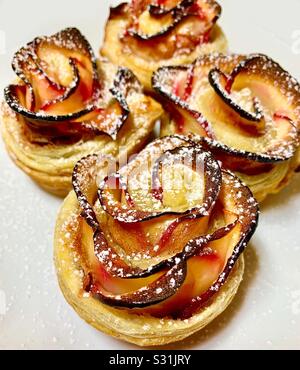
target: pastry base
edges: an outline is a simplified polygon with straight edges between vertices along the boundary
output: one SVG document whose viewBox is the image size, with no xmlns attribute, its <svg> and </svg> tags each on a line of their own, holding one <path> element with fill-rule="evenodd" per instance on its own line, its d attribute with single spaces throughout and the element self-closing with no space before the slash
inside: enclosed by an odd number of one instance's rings
<svg viewBox="0 0 300 370">
<path fill-rule="evenodd" d="M 60 287 L 67 301 L 84 320 L 95 328 L 118 339 L 144 347 L 161 346 L 180 341 L 192 335 L 202 329 L 211 322 L 227 308 L 236 294 L 243 277 L 244 269 L 244 259 L 242 255 L 226 284 L 210 303 L 197 314 L 187 320 L 160 319 L 149 316 L 143 316 L 112 308 L 89 296 L 85 296 L 82 290 L 83 282 L 83 276 L 80 261 L 75 249 L 80 211 L 75 193 L 71 192 L 63 204 L 58 217 L 55 234 L 54 249 L 55 263 Z"/>
</svg>

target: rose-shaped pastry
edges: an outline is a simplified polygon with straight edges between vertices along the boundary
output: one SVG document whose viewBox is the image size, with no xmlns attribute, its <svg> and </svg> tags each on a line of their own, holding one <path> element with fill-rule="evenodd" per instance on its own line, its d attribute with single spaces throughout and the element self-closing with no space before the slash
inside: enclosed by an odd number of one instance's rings
<svg viewBox="0 0 300 370">
<path fill-rule="evenodd" d="M 256 228 L 258 217 L 258 206 L 249 189 L 231 173 L 220 169 L 218 161 L 204 147 L 187 137 L 178 135 L 159 139 L 148 145 L 138 156 L 115 172 L 108 157 L 95 155 L 84 158 L 75 167 L 73 177 L 74 191 L 67 197 L 58 217 L 55 238 L 55 260 L 60 286 L 67 300 L 83 319 L 98 329 L 122 339 L 142 346 L 161 345 L 184 339 L 207 325 L 227 307 L 235 295 L 242 279 L 244 268 L 243 252 Z"/>
<path fill-rule="evenodd" d="M 143 94 L 141 86 L 134 75 L 128 69 L 115 67 L 106 62 L 97 61 L 88 42 L 77 29 L 69 28 L 49 37 L 39 37 L 16 53 L 13 59 L 13 68 L 18 77 L 16 82 L 5 89 L 5 103 L 2 110 L 2 132 L 8 151 L 16 164 L 47 190 L 60 195 L 66 195 L 71 188 L 71 177 L 74 166 L 78 160 L 89 153 L 102 152 L 108 154 L 117 155 L 120 149 L 130 154 L 140 149 L 151 133 L 155 122 L 163 113 L 159 104 Z"/>
<path fill-rule="evenodd" d="M 153 72 L 162 66 L 171 65 L 179 65 L 190 63 L 199 56 L 214 51 L 227 52 L 227 41 L 221 30 L 216 24 L 221 14 L 221 6 L 213 0 L 133 0 L 128 3 L 123 3 L 116 8 L 112 8 L 106 28 L 104 44 L 101 53 L 114 63 L 120 63 L 132 70 L 147 89 L 151 89 L 151 79 Z"/>
<path fill-rule="evenodd" d="M 200 140 L 216 157 L 227 168 L 235 172 L 250 188 L 260 202 L 269 194 L 278 192 L 284 187 L 300 164 L 299 151 L 300 103 L 300 84 L 271 59 L 263 55 L 239 56 L 210 55 L 197 59 L 193 64 L 182 67 L 167 67 L 159 69 L 153 76 L 153 87 L 163 98 L 170 117 L 163 122 L 161 136 L 177 133 L 184 134 L 192 133 L 201 136 Z"/>
</svg>

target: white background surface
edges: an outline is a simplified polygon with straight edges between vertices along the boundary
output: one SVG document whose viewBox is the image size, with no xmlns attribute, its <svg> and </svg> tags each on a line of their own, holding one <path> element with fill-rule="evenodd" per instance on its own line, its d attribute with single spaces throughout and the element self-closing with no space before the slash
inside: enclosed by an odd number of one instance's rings
<svg viewBox="0 0 300 370">
<path fill-rule="evenodd" d="M 77 316 L 64 300 L 57 285 L 52 262 L 52 242 L 55 219 L 61 200 L 51 196 L 41 190 L 13 165 L 6 154 L 1 141 L 0 148 L 0 349 L 22 348 L 35 349 L 132 349 L 136 347 L 115 340 L 92 329 Z M 300 349 L 300 177 L 298 176 L 288 188 L 279 195 L 270 197 L 262 208 L 263 213 L 258 231 L 247 252 L 247 268 L 244 282 L 232 306 L 218 319 L 203 332 L 180 344 L 168 348 L 187 349 Z M 0 0 L 0 90 L 14 77 L 10 67 L 12 55 L 18 48 L 38 35 L 51 34 L 67 26 L 78 26 L 92 43 L 97 52 L 102 38 L 102 30 L 111 0 L 52 0 L 47 2 L 38 0 Z M 300 0 L 277 1 L 269 0 L 221 0 L 223 15 L 221 23 L 229 39 L 232 51 L 247 52 L 264 52 L 277 60 L 296 77 L 300 79 Z M 4 295 L 6 299 L 7 313 L 3 315 Z"/>
</svg>

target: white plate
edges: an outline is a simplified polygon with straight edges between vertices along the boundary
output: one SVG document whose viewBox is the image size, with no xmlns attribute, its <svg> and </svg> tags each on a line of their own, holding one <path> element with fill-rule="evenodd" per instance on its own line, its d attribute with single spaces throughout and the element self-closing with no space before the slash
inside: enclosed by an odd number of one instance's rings
<svg viewBox="0 0 300 370">
<path fill-rule="evenodd" d="M 61 201 L 40 190 L 36 185 L 12 164 L 0 143 L 0 348 L 59 349 L 132 349 L 136 347 L 118 341 L 96 331 L 79 319 L 63 298 L 57 285 L 52 262 L 52 240 L 56 214 Z M 296 177 L 292 184 L 278 196 L 270 197 L 262 208 L 263 213 L 258 231 L 247 252 L 247 269 L 244 282 L 234 302 L 226 312 L 203 332 L 172 348 L 187 349 L 300 349 L 300 204 L 299 177 Z M 34 1 L 0 0 L 0 83 L 1 89 L 14 78 L 9 65 L 14 51 L 38 35 L 51 34 L 67 26 L 77 26 L 91 41 L 96 51 L 100 46 L 102 30 L 111 1 L 99 0 L 78 1 L 70 0 Z M 221 23 L 229 39 L 232 51 L 249 52 L 264 52 L 282 63 L 296 77 L 300 78 L 300 0 L 281 1 L 265 0 L 222 0 L 223 14 Z M 6 297 L 7 312 L 3 312 Z"/>
</svg>

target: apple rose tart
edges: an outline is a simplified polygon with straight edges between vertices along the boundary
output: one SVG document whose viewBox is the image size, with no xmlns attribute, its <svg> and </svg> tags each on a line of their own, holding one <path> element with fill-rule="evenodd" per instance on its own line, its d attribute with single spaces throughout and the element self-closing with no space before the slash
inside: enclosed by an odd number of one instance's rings
<svg viewBox="0 0 300 370">
<path fill-rule="evenodd" d="M 243 252 L 256 228 L 258 219 L 258 205 L 250 190 L 232 173 L 221 169 L 218 162 L 205 147 L 185 136 L 177 135 L 155 140 L 125 166 L 114 169 L 109 158 L 102 155 L 91 155 L 81 160 L 75 167 L 73 177 L 74 191 L 66 198 L 58 217 L 55 236 L 55 261 L 60 286 L 67 300 L 83 319 L 99 330 L 126 341 L 142 346 L 162 345 L 181 340 L 200 330 L 225 310 L 236 294 L 244 272 Z"/>
<path fill-rule="evenodd" d="M 227 52 L 227 41 L 220 27 L 216 24 L 221 14 L 221 6 L 213 0 L 132 0 L 131 2 L 123 3 L 117 7 L 111 9 L 105 32 L 104 44 L 100 53 L 114 63 L 123 65 L 131 69 L 147 89 L 151 89 L 151 78 L 154 71 L 163 66 L 170 65 L 180 65 L 190 63 L 200 56 L 214 51 Z"/>
<path fill-rule="evenodd" d="M 263 55 L 239 56 L 209 55 L 200 58 L 190 65 L 178 67 L 163 67 L 156 72 L 153 77 L 153 87 L 162 97 L 170 117 L 162 122 L 161 136 L 192 133 L 199 136 L 198 140 L 215 155 L 225 168 L 235 172 L 250 188 L 260 202 L 269 194 L 276 193 L 286 186 L 289 180 L 300 165 L 299 146 L 300 106 L 300 84 L 271 59 Z"/>
<path fill-rule="evenodd" d="M 99 152 L 116 155 L 122 150 L 130 154 L 141 149 L 151 134 L 154 124 L 163 113 L 161 106 L 151 98 L 144 95 L 137 79 L 128 69 L 115 67 L 106 62 L 97 61 L 88 42 L 77 29 L 68 28 L 50 37 L 37 38 L 15 54 L 12 65 L 18 78 L 16 82 L 5 89 L 5 100 L 2 111 L 2 134 L 9 153 L 16 164 L 45 189 L 59 195 L 65 195 L 72 189 L 71 179 L 74 166 L 82 156 Z"/>
</svg>

